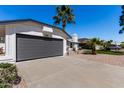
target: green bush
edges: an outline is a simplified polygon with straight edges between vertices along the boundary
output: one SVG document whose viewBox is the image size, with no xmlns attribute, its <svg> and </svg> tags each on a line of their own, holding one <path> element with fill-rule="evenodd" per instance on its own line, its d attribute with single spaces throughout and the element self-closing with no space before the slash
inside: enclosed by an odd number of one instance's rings
<svg viewBox="0 0 124 93">
<path fill-rule="evenodd" d="M 97 50 L 97 53 L 100 54 L 104 54 L 117 55 L 124 55 L 124 52 L 119 51 L 115 51 L 103 50 Z"/>
<path fill-rule="evenodd" d="M 18 75 L 16 65 L 7 63 L 1 63 L 0 66 L 0 88 L 8 87 L 12 87 L 14 84 L 18 84 L 21 80 L 21 79 Z"/>
<path fill-rule="evenodd" d="M 8 68 L 12 66 L 14 64 L 5 63 L 1 63 L 0 66 L 0 68 Z"/>
<path fill-rule="evenodd" d="M 0 81 L 0 88 L 11 88 L 13 86 L 10 84 L 2 81 L 1 83 Z"/>
</svg>

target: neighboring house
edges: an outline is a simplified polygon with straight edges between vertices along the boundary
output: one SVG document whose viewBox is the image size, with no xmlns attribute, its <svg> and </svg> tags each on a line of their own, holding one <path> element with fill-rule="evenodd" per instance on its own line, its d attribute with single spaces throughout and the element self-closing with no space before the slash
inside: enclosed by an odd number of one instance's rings
<svg viewBox="0 0 124 93">
<path fill-rule="evenodd" d="M 83 49 L 89 49 L 90 48 L 88 44 L 88 41 L 91 39 L 85 38 L 80 38 L 78 39 L 79 45 L 79 47 Z"/>
<path fill-rule="evenodd" d="M 1 45 L 3 46 L 3 44 L 5 45 L 4 50 L 5 48 L 5 54 L 6 58 L 10 58 L 14 61 L 19 61 L 32 59 L 48 57 L 57 56 L 62 56 L 66 54 L 67 42 L 68 39 L 71 39 L 71 36 L 60 28 L 44 23 L 40 22 L 30 19 L 25 19 L 21 20 L 16 20 L 4 21 L 0 21 L 0 37 L 2 37 L 4 41 L 3 41 Z"/>
<path fill-rule="evenodd" d="M 109 49 L 112 50 L 120 50 L 121 48 L 121 46 L 117 45 L 113 45 L 109 46 Z"/>
<path fill-rule="evenodd" d="M 90 39 L 86 38 L 79 38 L 78 41 L 80 43 L 86 44 Z"/>
<path fill-rule="evenodd" d="M 118 50 L 122 49 L 122 46 L 120 44 L 122 43 L 118 42 L 112 42 L 112 43 L 108 48 L 111 50 Z"/>
<path fill-rule="evenodd" d="M 98 45 L 96 45 L 96 50 L 103 50 L 105 48 L 101 45 L 96 44 Z"/>
<path fill-rule="evenodd" d="M 89 40 L 90 42 L 90 39 L 86 38 L 80 38 L 78 39 L 79 43 L 79 47 L 84 48 L 82 49 L 87 49 L 91 48 L 88 43 Z M 103 48 L 103 46 L 101 45 L 96 45 L 96 50 L 102 50 Z"/>
<path fill-rule="evenodd" d="M 71 48 L 73 49 L 71 50 L 77 51 L 79 46 L 78 37 L 78 36 L 75 32 L 72 36 L 72 38 L 68 40 L 68 44 L 70 47 Z"/>
</svg>

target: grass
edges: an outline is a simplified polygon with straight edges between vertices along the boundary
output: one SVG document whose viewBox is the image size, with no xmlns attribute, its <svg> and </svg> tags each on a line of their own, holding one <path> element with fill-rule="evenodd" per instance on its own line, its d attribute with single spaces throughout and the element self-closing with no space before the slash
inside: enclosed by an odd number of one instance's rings
<svg viewBox="0 0 124 93">
<path fill-rule="evenodd" d="M 97 50 L 97 52 L 96 50 L 97 54 L 103 54 L 116 55 L 124 55 L 124 52 L 119 51 L 115 51 L 103 50 Z"/>
</svg>

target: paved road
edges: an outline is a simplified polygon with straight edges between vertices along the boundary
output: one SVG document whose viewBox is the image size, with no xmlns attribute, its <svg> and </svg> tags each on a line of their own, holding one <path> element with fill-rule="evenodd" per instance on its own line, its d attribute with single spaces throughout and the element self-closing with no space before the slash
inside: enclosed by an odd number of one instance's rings
<svg viewBox="0 0 124 93">
<path fill-rule="evenodd" d="M 67 57 L 56 57 L 40 59 L 27 61 L 17 63 L 17 66 L 20 72 L 23 76 L 26 82 L 27 82 L 27 86 L 29 87 L 36 88 L 34 87 L 57 88 L 71 88 L 77 87 L 75 88 L 86 87 L 124 87 L 124 67 L 122 67 L 111 65 L 95 62 L 79 58 L 73 57 L 69 57 L 65 56 Z"/>
</svg>

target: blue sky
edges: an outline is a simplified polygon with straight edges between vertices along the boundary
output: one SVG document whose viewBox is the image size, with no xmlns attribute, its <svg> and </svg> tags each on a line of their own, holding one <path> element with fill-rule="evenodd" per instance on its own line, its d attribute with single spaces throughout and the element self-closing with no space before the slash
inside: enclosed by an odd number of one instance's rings
<svg viewBox="0 0 124 93">
<path fill-rule="evenodd" d="M 119 17 L 121 14 L 121 6 L 95 6 L 91 5 L 87 6 L 88 5 L 84 5 L 80 6 L 71 6 L 71 7 L 74 11 L 76 24 L 71 24 L 67 25 L 66 30 L 71 36 L 73 33 L 77 33 L 79 37 L 85 38 L 89 38 L 98 37 L 101 39 L 109 40 L 111 39 L 118 42 L 123 41 L 124 41 L 124 34 L 118 34 L 119 28 L 120 30 L 119 21 Z M 25 19 L 30 18 L 43 22 L 50 24 L 54 24 L 53 23 L 52 15 L 53 17 L 56 13 L 55 10 L 56 6 L 49 6 L 44 5 L 40 6 L 2 6 L 1 4 L 0 9 L 0 20 L 4 20 L 21 19 Z"/>
</svg>

